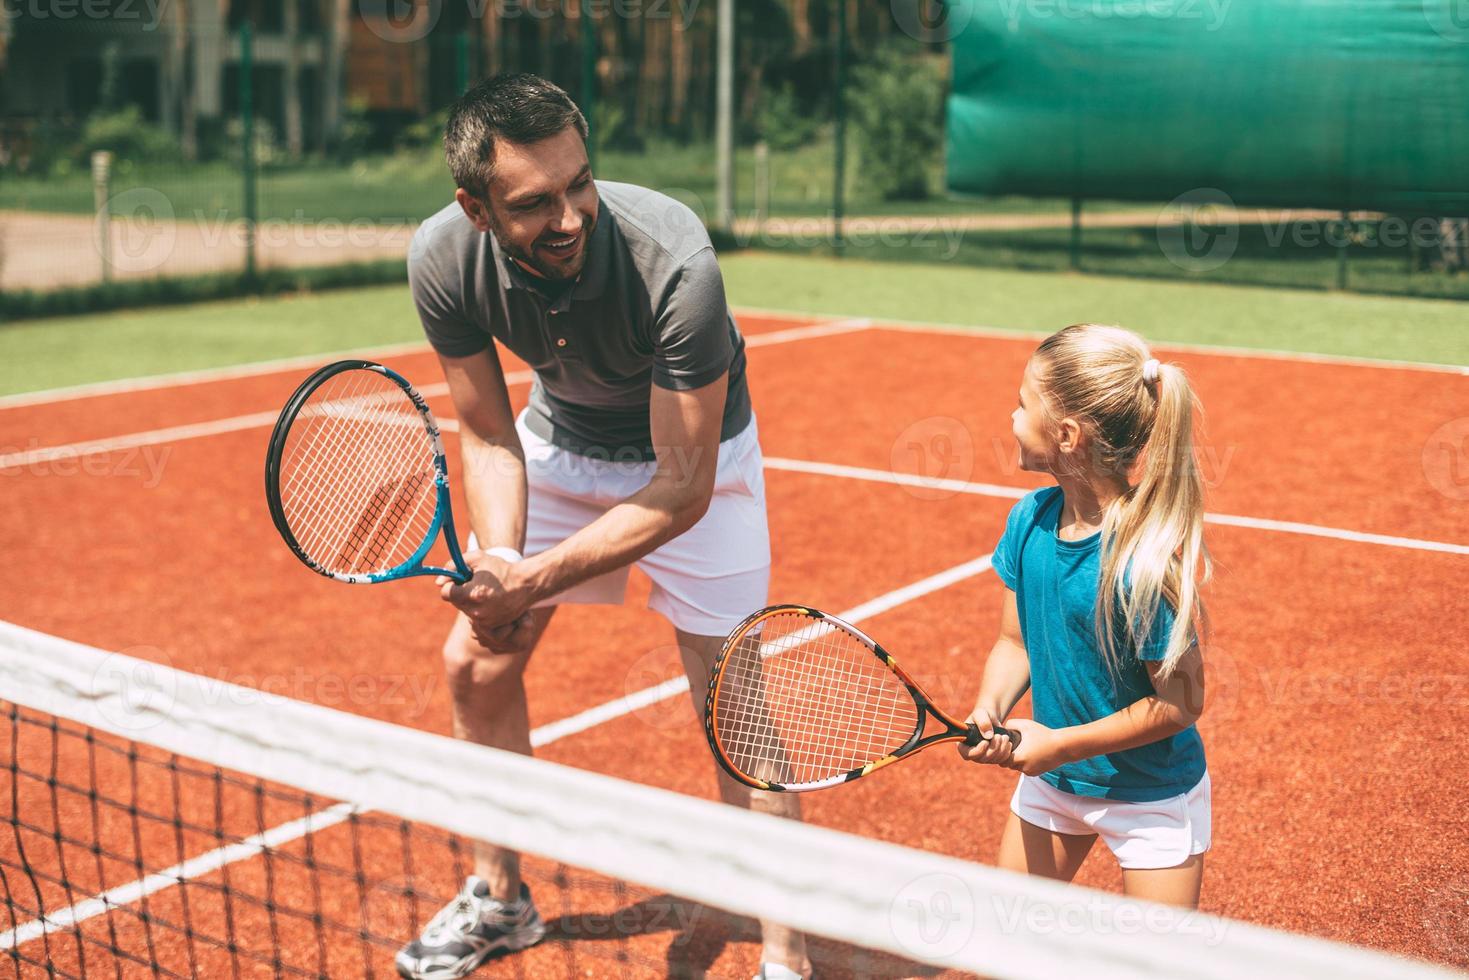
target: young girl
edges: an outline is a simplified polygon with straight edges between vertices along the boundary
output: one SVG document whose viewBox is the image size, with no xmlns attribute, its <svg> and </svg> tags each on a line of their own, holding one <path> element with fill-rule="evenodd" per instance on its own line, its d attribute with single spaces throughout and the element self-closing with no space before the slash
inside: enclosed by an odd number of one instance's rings
<svg viewBox="0 0 1469 980">
<path fill-rule="evenodd" d="M 1007 588 L 1000 635 L 989 657 L 972 717 L 987 736 L 998 722 L 1018 731 L 1018 746 L 1002 737 L 960 749 L 965 758 L 1021 771 L 997 858 L 1001 867 L 1070 881 L 1099 836 L 1120 862 L 1126 895 L 1191 907 L 1198 903 L 1204 856 L 1210 845 L 1210 787 L 1201 740 L 1194 724 L 1202 709 L 1201 639 L 1205 617 L 1198 589 L 1210 572 L 1202 535 L 1202 483 L 1193 457 L 1193 394 L 1182 368 L 1155 360 L 1141 337 L 1119 328 L 1086 324 L 1067 327 L 1043 341 L 1026 367 L 1012 424 L 1023 469 L 1052 474 L 1058 485 L 1031 492 L 1012 509 L 992 561 Z M 1029 688 L 1035 720 L 1004 719 Z"/>
</svg>

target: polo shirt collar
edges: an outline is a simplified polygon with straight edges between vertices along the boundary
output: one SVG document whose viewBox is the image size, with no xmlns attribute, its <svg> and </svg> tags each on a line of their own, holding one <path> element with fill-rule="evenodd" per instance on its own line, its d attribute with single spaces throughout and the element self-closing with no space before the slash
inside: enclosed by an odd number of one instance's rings
<svg viewBox="0 0 1469 980">
<path fill-rule="evenodd" d="M 556 310 L 565 310 L 572 302 L 599 298 L 605 290 L 609 272 L 612 231 L 610 214 L 604 202 L 599 200 L 597 224 L 587 244 L 587 259 L 575 285 L 552 305 Z M 544 296 L 537 284 L 537 279 L 523 270 L 502 248 L 493 233 L 487 234 L 497 266 L 504 272 L 507 287 L 528 290 Z"/>
</svg>

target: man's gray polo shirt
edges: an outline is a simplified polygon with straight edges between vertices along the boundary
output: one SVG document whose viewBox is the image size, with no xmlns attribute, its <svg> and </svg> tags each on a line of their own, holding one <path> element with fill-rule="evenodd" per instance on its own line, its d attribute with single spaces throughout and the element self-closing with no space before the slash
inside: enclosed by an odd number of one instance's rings
<svg viewBox="0 0 1469 980">
<path fill-rule="evenodd" d="M 452 358 L 477 354 L 497 339 L 536 371 L 525 422 L 532 432 L 556 445 L 585 455 L 624 460 L 653 460 L 649 413 L 651 385 L 679 391 L 704 387 L 728 371 L 728 390 L 720 441 L 737 436 L 750 423 L 751 407 L 745 376 L 745 346 L 726 301 L 722 278 L 707 232 L 691 209 L 664 195 L 635 185 L 597 181 L 600 202 L 597 226 L 589 240 L 585 266 L 574 287 L 553 300 L 501 250 L 493 235 L 479 232 L 454 202 L 424 222 L 413 236 L 408 262 L 411 291 L 428 339 L 437 351 Z"/>
</svg>

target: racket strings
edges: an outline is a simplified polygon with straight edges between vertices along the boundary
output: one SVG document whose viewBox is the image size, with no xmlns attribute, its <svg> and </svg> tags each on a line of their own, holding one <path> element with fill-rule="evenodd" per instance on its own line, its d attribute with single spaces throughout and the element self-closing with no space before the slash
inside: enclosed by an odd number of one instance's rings
<svg viewBox="0 0 1469 980">
<path fill-rule="evenodd" d="M 353 370 L 334 376 L 314 391 L 293 420 L 282 457 L 279 480 L 281 506 L 297 543 L 312 560 L 330 572 L 360 574 L 385 570 L 406 562 L 428 536 L 437 507 L 437 472 L 433 440 L 415 404 L 395 382 L 371 370 Z"/>
<path fill-rule="evenodd" d="M 316 505 L 315 521 L 305 529 L 307 540 L 301 543 L 313 557 L 326 558 L 336 541 L 334 561 L 356 554 L 368 562 L 372 557 L 370 543 L 380 539 L 383 551 L 390 550 L 391 542 L 378 537 L 383 519 L 391 513 L 376 502 L 390 496 L 403 477 L 390 471 L 394 460 L 405 460 L 415 430 L 394 423 L 401 413 L 386 414 L 372 404 L 394 394 L 390 390 L 362 394 L 375 377 L 359 371 L 365 377 L 352 379 L 353 389 L 342 395 L 317 391 L 327 397 L 303 407 L 298 420 L 305 416 L 309 443 L 299 457 L 302 463 L 289 487 L 300 494 L 296 499 Z M 351 531 L 344 542 L 340 531 L 357 514 L 351 528 L 358 536 L 357 548 L 352 547 Z M 375 422 L 394 425 L 375 434 L 365 428 Z M 358 571 L 362 568 L 344 563 L 335 570 Z M 422 429 L 415 416 L 406 420 Z M 383 435 L 398 437 L 390 443 Z"/>
<path fill-rule="evenodd" d="M 361 371 L 369 385 L 375 380 L 391 387 L 364 398 L 359 394 L 323 403 L 323 417 L 335 423 L 318 427 L 333 430 L 314 444 L 319 464 L 314 470 L 317 480 L 301 488 L 323 504 L 320 523 L 309 547 L 335 564 L 337 570 L 355 573 L 379 570 L 405 561 L 430 529 L 435 498 L 430 491 L 434 477 L 432 443 L 414 406 L 395 384 Z"/>
<path fill-rule="evenodd" d="M 729 760 L 743 773 L 768 782 L 790 785 L 815 782 L 845 774 L 891 754 L 911 739 L 922 723 L 919 709 L 905 686 L 862 640 L 833 624 L 796 613 L 782 613 L 767 619 L 738 640 L 729 652 L 716 698 L 716 737 Z"/>
</svg>

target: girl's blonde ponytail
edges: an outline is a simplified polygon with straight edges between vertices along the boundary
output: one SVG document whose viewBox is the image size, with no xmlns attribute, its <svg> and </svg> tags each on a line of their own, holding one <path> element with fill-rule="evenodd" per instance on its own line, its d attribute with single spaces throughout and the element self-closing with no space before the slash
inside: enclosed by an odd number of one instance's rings
<svg viewBox="0 0 1469 980">
<path fill-rule="evenodd" d="M 1206 615 L 1198 589 L 1212 569 L 1203 539 L 1204 487 L 1194 453 L 1194 395 L 1182 368 L 1164 363 L 1158 369 L 1155 412 L 1148 437 L 1136 462 L 1136 484 L 1110 508 L 1104 519 L 1098 621 L 1103 649 L 1115 664 L 1117 638 L 1127 635 L 1134 650 L 1151 643 L 1161 600 L 1176 611 L 1162 664 L 1163 676 L 1170 675 L 1190 646 L 1200 641 L 1206 627 Z"/>
</svg>

